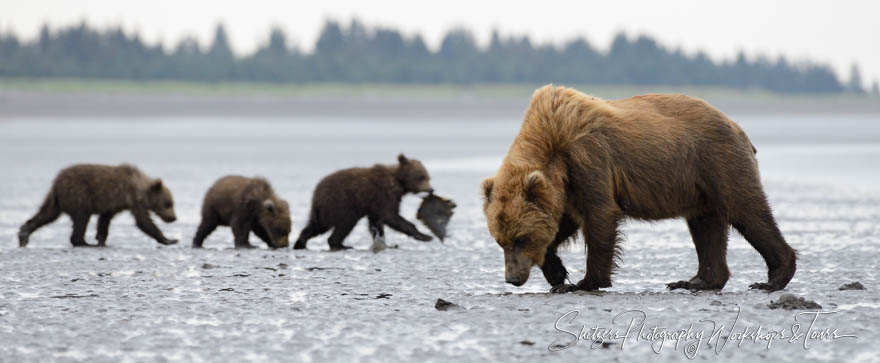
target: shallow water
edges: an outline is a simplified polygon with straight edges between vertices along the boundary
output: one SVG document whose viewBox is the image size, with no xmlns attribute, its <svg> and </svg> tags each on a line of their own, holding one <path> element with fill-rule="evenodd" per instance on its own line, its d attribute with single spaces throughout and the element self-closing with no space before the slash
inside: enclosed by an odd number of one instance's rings
<svg viewBox="0 0 880 363">
<path fill-rule="evenodd" d="M 486 231 L 478 194 L 479 180 L 493 173 L 518 129 L 519 120 L 394 121 L 333 119 L 230 119 L 11 120 L 0 123 L 0 193 L 0 360 L 86 360 L 90 361 L 201 360 L 403 361 L 460 359 L 464 361 L 558 359 L 575 361 L 590 358 L 625 361 L 647 357 L 671 362 L 693 352 L 697 358 L 876 361 L 880 299 L 876 262 L 880 232 L 880 116 L 797 117 L 737 117 L 755 143 L 767 192 L 784 235 L 799 252 L 799 271 L 785 292 L 768 294 L 746 289 L 750 283 L 765 280 L 766 269 L 759 255 L 738 235 L 732 234 L 727 258 L 734 275 L 722 293 L 667 292 L 665 283 L 690 277 L 696 271 L 696 255 L 683 221 L 625 224 L 624 255 L 613 287 L 599 293 L 551 295 L 538 269 L 522 288 L 504 284 L 502 254 Z M 311 190 L 320 177 L 342 167 L 394 162 L 398 151 L 422 160 L 431 172 L 434 189 L 458 203 L 446 242 L 420 243 L 389 231 L 388 242 L 400 246 L 375 255 L 367 251 L 370 241 L 363 221 L 345 241 L 356 250 L 327 253 L 326 235 L 311 240 L 308 251 L 232 250 L 231 231 L 221 227 L 206 241 L 207 250 L 194 251 L 188 247 L 199 220 L 200 197 L 216 178 L 229 173 L 266 176 L 291 204 L 295 236 L 305 222 Z M 165 234 L 183 241 L 179 246 L 161 247 L 137 230 L 128 214 L 115 218 L 106 249 L 70 249 L 70 221 L 65 217 L 33 234 L 28 249 L 17 249 L 16 230 L 35 211 L 59 168 L 78 162 L 133 163 L 150 175 L 162 177 L 175 195 L 178 221 L 170 225 L 156 221 Z M 568 343 L 572 336 L 553 327 L 557 319 L 574 309 L 580 312 L 575 321 L 564 319 L 558 327 L 577 332 L 581 326 L 626 330 L 635 310 L 646 313 L 645 329 L 655 326 L 705 332 L 704 339 L 658 342 L 644 339 L 609 339 L 605 348 L 582 341 L 559 352 L 547 348 Z M 814 327 L 858 338 L 773 340 L 768 349 L 766 341 L 723 341 L 745 328 L 790 331 L 796 322 L 809 326 L 808 315 L 795 320 L 795 311 L 770 310 L 766 304 L 787 292 L 817 301 L 830 314 L 819 317 Z M 583 244 L 574 244 L 562 257 L 574 282 L 584 274 Z M 413 222 L 419 199 L 411 196 L 404 199 L 402 214 Z M 712 330 L 706 318 L 727 326 L 716 341 L 709 340 Z M 868 290 L 839 292 L 838 286 L 859 280 Z M 457 304 L 458 308 L 440 312 L 433 307 L 439 297 Z M 94 243 L 94 217 L 87 238 Z"/>
</svg>

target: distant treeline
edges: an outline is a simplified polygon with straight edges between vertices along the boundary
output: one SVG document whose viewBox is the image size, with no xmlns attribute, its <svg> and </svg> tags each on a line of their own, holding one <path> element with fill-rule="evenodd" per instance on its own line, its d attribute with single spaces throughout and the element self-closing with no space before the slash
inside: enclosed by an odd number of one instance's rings
<svg viewBox="0 0 880 363">
<path fill-rule="evenodd" d="M 219 25 L 211 46 L 204 47 L 193 38 L 185 38 L 170 49 L 158 44 L 148 45 L 136 34 L 127 34 L 120 29 L 95 30 L 84 23 L 54 30 L 45 25 L 34 42 L 20 42 L 15 34 L 0 34 L 0 77 L 66 77 L 149 80 L 298 82 L 459 83 L 568 83 L 647 85 L 700 85 L 742 88 L 760 88 L 778 92 L 839 92 L 847 89 L 829 66 L 806 61 L 793 63 L 782 57 L 775 60 L 759 57 L 751 60 L 741 53 L 734 59 L 715 63 L 703 51 L 692 55 L 667 48 L 645 34 L 632 40 L 622 33 L 616 35 L 608 52 L 600 52 L 583 38 L 576 38 L 560 46 L 532 43 L 528 37 L 503 37 L 495 31 L 487 48 L 478 47 L 471 32 L 461 29 L 450 30 L 444 37 L 437 52 L 429 50 L 420 35 L 406 36 L 396 30 L 385 28 L 367 28 L 356 20 L 346 27 L 329 20 L 324 26 L 312 53 L 306 53 L 288 44 L 285 34 L 277 29 L 271 31 L 267 42 L 251 55 L 236 57 L 230 47 L 224 27 Z"/>
</svg>

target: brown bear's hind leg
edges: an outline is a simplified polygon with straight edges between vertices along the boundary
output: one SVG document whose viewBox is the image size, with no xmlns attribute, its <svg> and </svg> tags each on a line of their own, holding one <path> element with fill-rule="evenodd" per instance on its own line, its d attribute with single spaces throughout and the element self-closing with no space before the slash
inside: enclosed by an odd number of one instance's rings
<svg viewBox="0 0 880 363">
<path fill-rule="evenodd" d="M 756 250 L 760 253 L 768 267 L 768 283 L 753 283 L 749 288 L 773 291 L 784 289 L 795 273 L 796 269 L 796 252 L 787 244 L 778 228 L 765 198 L 762 198 L 762 202 L 757 208 L 747 209 L 740 209 L 738 217 L 733 221 L 733 225 Z"/>
<path fill-rule="evenodd" d="M 726 260 L 726 252 L 729 229 L 729 225 L 727 219 L 716 213 L 691 218 L 687 220 L 688 226 L 697 251 L 699 265 L 697 275 L 687 281 L 672 282 L 666 286 L 670 289 L 709 290 L 719 290 L 724 287 L 730 275 Z"/>
<path fill-rule="evenodd" d="M 96 238 L 98 242 L 98 247 L 104 247 L 109 233 L 109 226 L 112 219 L 116 214 L 112 212 L 108 212 L 100 215 L 98 220 Z"/>
<path fill-rule="evenodd" d="M 300 233 L 299 237 L 294 245 L 293 249 L 305 249 L 307 244 L 308 240 L 316 236 L 327 232 L 330 228 L 319 225 L 312 217 L 310 219 L 307 225 Z"/>
<path fill-rule="evenodd" d="M 75 247 L 95 247 L 86 243 L 85 239 L 85 235 L 89 221 L 91 216 L 88 214 L 82 213 L 79 213 L 71 215 L 73 222 L 73 230 L 70 239 L 71 244 Z"/>
</svg>

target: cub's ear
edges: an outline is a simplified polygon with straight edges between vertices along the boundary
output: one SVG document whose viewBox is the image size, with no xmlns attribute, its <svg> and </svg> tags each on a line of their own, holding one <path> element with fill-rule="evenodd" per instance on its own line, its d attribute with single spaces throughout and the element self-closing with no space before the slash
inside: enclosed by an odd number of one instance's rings
<svg viewBox="0 0 880 363">
<path fill-rule="evenodd" d="M 406 157 L 405 157 L 403 153 L 400 153 L 398 156 L 398 162 L 401 164 L 405 164 L 409 162 L 409 159 Z"/>
<path fill-rule="evenodd" d="M 525 187 L 525 192 L 526 200 L 533 202 L 539 200 L 541 193 L 546 187 L 547 183 L 546 178 L 542 172 L 537 170 L 530 173 L 526 176 Z"/>
<path fill-rule="evenodd" d="M 489 201 L 491 197 L 491 193 L 494 185 L 494 177 L 491 177 L 484 179 L 481 184 L 481 188 L 483 196 L 487 202 L 488 201 Z"/>
<path fill-rule="evenodd" d="M 277 209 L 273 201 L 269 199 L 268 199 L 263 202 L 263 208 L 270 213 L 273 214 L 277 213 Z"/>
<path fill-rule="evenodd" d="M 158 178 L 151 182 L 150 188 L 150 191 L 157 192 L 161 191 L 163 187 L 163 183 L 162 180 Z"/>
</svg>

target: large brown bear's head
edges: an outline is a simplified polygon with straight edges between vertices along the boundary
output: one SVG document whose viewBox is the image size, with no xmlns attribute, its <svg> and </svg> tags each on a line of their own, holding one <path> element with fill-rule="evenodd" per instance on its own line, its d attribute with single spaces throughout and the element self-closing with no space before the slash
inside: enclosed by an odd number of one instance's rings
<svg viewBox="0 0 880 363">
<path fill-rule="evenodd" d="M 172 195 L 170 191 L 163 183 L 161 179 L 154 179 L 149 185 L 146 195 L 146 200 L 149 209 L 158 215 L 164 222 L 169 223 L 176 221 L 176 215 L 174 209 L 174 203 Z"/>
<path fill-rule="evenodd" d="M 430 177 L 426 169 L 419 160 L 409 159 L 401 153 L 398 157 L 399 166 L 396 172 L 396 176 L 399 181 L 407 192 L 415 193 L 424 192 L 432 193 L 433 189 L 430 183 Z"/>
<path fill-rule="evenodd" d="M 287 248 L 289 244 L 289 236 L 291 229 L 291 221 L 289 205 L 287 201 L 279 199 L 278 200 L 266 199 L 260 207 L 260 211 L 258 217 L 258 222 L 268 236 L 271 243 L 268 243 L 269 247 L 274 248 Z"/>
<path fill-rule="evenodd" d="M 484 203 L 483 208 L 490 232 L 504 252 L 506 282 L 519 286 L 527 282 L 532 267 L 543 265 L 546 251 L 556 235 L 558 228 L 560 196 L 543 172 L 535 170 L 526 172 L 502 173 L 495 177 L 485 179 L 482 184 Z"/>
</svg>

